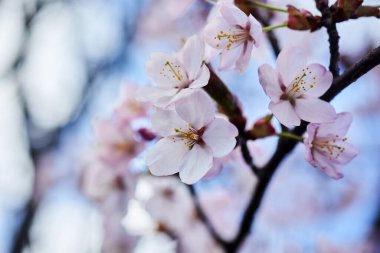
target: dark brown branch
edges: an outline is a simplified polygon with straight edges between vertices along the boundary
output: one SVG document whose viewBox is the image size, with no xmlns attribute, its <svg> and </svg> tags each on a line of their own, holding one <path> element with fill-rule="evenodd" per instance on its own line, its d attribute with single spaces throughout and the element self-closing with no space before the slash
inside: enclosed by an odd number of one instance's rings
<svg viewBox="0 0 380 253">
<path fill-rule="evenodd" d="M 326 101 L 330 101 L 338 94 L 347 87 L 369 71 L 373 68 L 380 64 L 380 46 L 378 46 L 369 52 L 369 53 L 356 63 L 350 67 L 340 76 L 334 79 L 332 86 L 326 93 L 326 94 L 322 96 L 322 99 Z"/>
<path fill-rule="evenodd" d="M 339 39 L 340 39 L 335 22 L 333 22 L 332 15 L 330 8 L 327 6 L 324 7 L 320 7 L 324 9 L 322 9 L 322 24 L 327 30 L 329 44 L 330 54 L 330 60 L 329 69 L 333 75 L 334 78 L 338 76 L 339 76 L 339 60 L 340 56 L 339 51 Z"/>
<path fill-rule="evenodd" d="M 227 87 L 223 82 L 215 73 L 210 66 L 208 66 L 210 70 L 210 79 L 208 85 L 205 86 L 204 89 L 217 103 L 219 105 L 220 109 L 229 119 L 237 128 L 239 132 L 239 144 L 241 147 L 242 155 L 244 159 L 247 164 L 256 175 L 258 175 L 259 171 L 257 167 L 253 164 L 253 159 L 248 149 L 247 143 L 246 132 L 245 134 L 246 119 L 243 114 L 242 110 L 236 97 L 231 93 Z"/>
</svg>

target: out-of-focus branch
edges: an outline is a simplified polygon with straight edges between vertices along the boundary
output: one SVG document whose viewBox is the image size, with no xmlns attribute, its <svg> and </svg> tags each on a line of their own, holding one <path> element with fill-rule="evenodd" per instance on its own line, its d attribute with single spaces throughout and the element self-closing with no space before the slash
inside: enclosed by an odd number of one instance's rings
<svg viewBox="0 0 380 253">
<path fill-rule="evenodd" d="M 93 85 L 98 75 L 102 73 L 106 73 L 126 60 L 125 54 L 126 56 L 127 45 L 125 45 L 118 55 L 108 61 L 101 62 L 88 72 L 88 77 L 82 93 L 82 99 L 66 124 L 54 130 L 51 134 L 48 141 L 41 147 L 35 148 L 30 143 L 30 155 L 34 164 L 34 168 L 37 169 L 38 165 L 38 161 L 43 155 L 59 145 L 61 134 L 72 128 L 73 126 L 77 125 L 86 113 L 93 91 L 96 87 Z M 39 204 L 35 194 L 36 185 L 34 187 L 31 198 L 26 205 L 23 211 L 24 214 L 19 227 L 15 234 L 13 241 L 11 252 L 14 253 L 22 253 L 25 246 L 29 244 L 29 233 L 35 217 Z M 36 11 L 25 19 L 25 31 L 30 33 L 31 24 L 33 20 L 38 13 L 44 6 L 45 3 L 38 2 Z M 133 31 L 137 25 L 137 21 L 127 27 L 125 41 L 126 44 L 130 43 L 133 39 L 134 32 Z M 13 68 L 17 70 L 19 66 L 24 60 L 24 52 L 21 52 L 20 56 L 15 62 Z M 28 111 L 24 102 L 24 111 L 25 119 L 29 125 L 33 126 L 33 122 L 30 119 Z M 21 97 L 22 103 L 25 100 Z M 33 182 L 36 184 L 36 178 Z"/>
<path fill-rule="evenodd" d="M 214 240 L 218 243 L 224 248 L 226 247 L 226 243 L 225 240 L 223 240 L 215 230 L 212 224 L 205 213 L 204 212 L 199 201 L 196 191 L 193 185 L 188 185 L 189 190 L 191 194 L 193 201 L 195 210 L 198 217 L 203 223 L 207 228 Z"/>
</svg>

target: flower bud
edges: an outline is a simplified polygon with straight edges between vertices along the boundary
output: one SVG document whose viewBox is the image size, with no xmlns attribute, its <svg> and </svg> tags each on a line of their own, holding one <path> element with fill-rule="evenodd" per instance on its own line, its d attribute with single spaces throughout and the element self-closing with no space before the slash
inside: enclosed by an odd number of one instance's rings
<svg viewBox="0 0 380 253">
<path fill-rule="evenodd" d="M 313 16 L 309 11 L 302 9 L 298 9 L 291 5 L 287 5 L 288 11 L 288 20 L 287 24 L 288 28 L 295 30 L 307 30 L 314 31 L 320 28 L 321 26 L 321 18 L 318 16 Z"/>
<path fill-rule="evenodd" d="M 254 139 L 263 138 L 274 135 L 276 132 L 276 131 L 272 125 L 271 122 L 273 115 L 268 115 L 262 118 L 261 118 L 255 122 L 253 128 L 247 132 L 247 135 L 249 139 Z"/>
<path fill-rule="evenodd" d="M 363 0 L 337 0 L 335 4 L 333 6 L 335 7 L 343 13 L 346 18 L 350 18 L 362 4 L 363 2 Z"/>
<path fill-rule="evenodd" d="M 139 135 L 144 139 L 142 140 L 149 141 L 150 141 L 156 138 L 156 135 L 150 130 L 146 128 L 140 128 L 138 131 Z"/>
</svg>

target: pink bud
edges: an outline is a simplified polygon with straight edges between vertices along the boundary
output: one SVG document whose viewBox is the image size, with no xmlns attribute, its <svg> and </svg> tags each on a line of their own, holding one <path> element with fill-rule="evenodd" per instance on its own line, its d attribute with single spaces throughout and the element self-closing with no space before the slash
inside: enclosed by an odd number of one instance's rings
<svg viewBox="0 0 380 253">
<path fill-rule="evenodd" d="M 150 141 L 156 138 L 156 135 L 150 130 L 146 128 L 140 128 L 138 131 L 139 135 L 146 141 Z"/>
</svg>

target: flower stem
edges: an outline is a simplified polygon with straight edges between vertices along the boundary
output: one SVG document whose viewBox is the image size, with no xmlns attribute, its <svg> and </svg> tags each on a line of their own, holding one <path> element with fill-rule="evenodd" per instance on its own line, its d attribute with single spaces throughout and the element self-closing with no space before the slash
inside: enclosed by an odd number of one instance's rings
<svg viewBox="0 0 380 253">
<path fill-rule="evenodd" d="M 218 0 L 204 0 L 207 2 L 213 5 L 217 4 Z"/>
<path fill-rule="evenodd" d="M 263 28 L 262 31 L 265 32 L 271 31 L 278 28 L 287 27 L 287 24 L 285 23 L 276 25 L 270 26 L 268 26 Z"/>
<path fill-rule="evenodd" d="M 293 134 L 289 132 L 282 132 L 280 133 L 275 134 L 277 135 L 277 136 L 291 139 L 301 142 L 303 141 L 303 138 L 297 135 Z"/>
<path fill-rule="evenodd" d="M 253 6 L 262 8 L 274 11 L 283 12 L 289 12 L 285 9 L 279 8 L 275 6 L 268 5 L 260 2 L 254 1 L 250 1 L 250 4 L 254 5 Z"/>
</svg>

